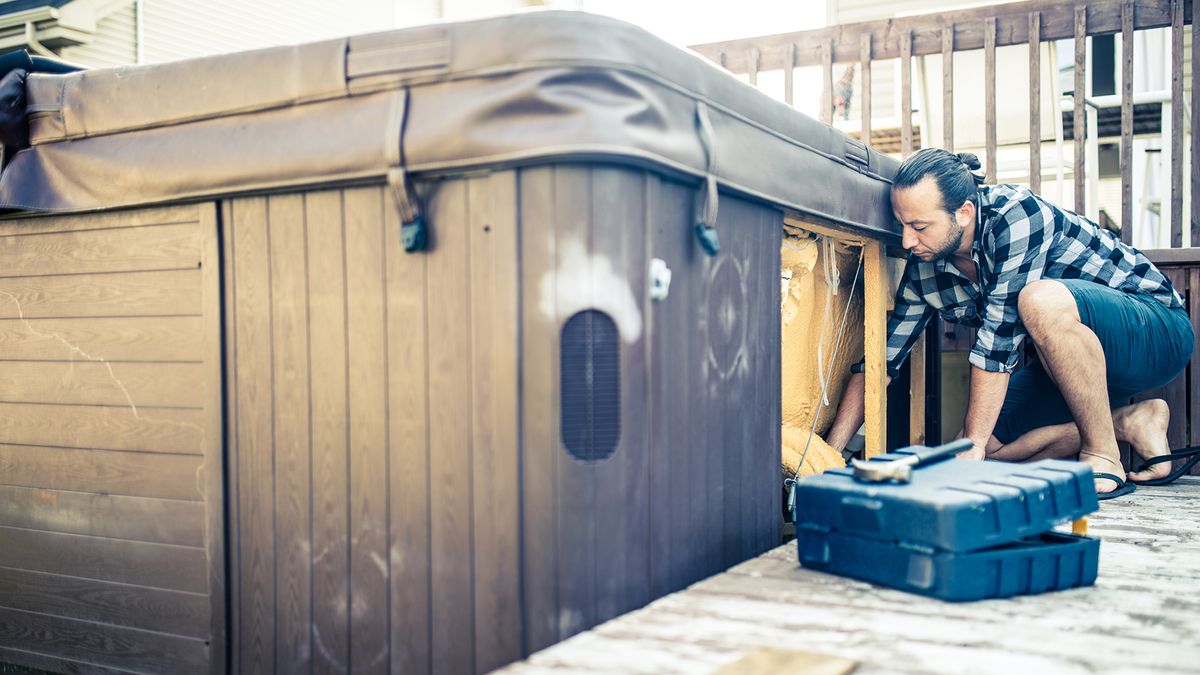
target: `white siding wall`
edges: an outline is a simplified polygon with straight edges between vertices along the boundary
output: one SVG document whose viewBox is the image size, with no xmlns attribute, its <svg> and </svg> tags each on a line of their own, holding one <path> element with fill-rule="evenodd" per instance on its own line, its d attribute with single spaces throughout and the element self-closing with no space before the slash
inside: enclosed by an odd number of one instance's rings
<svg viewBox="0 0 1200 675">
<path fill-rule="evenodd" d="M 226 0 L 144 0 L 144 18 L 145 60 L 151 63 L 282 44 L 303 42 L 357 33 L 385 30 L 395 27 L 397 6 L 393 0 Z"/>
<path fill-rule="evenodd" d="M 64 49 L 61 54 L 64 59 L 74 63 L 95 67 L 122 65 L 136 62 L 135 40 L 136 28 L 135 14 L 132 2 L 127 6 L 123 7 L 100 19 L 97 23 L 96 37 L 92 42 L 84 45 Z"/>
</svg>

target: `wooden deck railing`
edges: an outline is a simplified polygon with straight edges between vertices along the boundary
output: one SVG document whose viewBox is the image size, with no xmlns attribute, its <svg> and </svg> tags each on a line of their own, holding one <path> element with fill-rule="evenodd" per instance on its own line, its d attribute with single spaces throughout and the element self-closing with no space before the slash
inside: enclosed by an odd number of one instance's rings
<svg viewBox="0 0 1200 675">
<path fill-rule="evenodd" d="M 1119 34 L 1121 43 L 1120 84 L 1121 131 L 1120 135 L 1121 211 L 1119 221 L 1123 241 L 1131 241 L 1133 216 L 1132 185 L 1134 31 L 1171 27 L 1171 64 L 1170 141 L 1170 199 L 1171 247 L 1182 247 L 1184 226 L 1184 29 L 1191 24 L 1193 61 L 1200 61 L 1200 42 L 1190 0 L 1058 0 L 1046 0 L 834 26 L 821 29 L 697 45 L 691 48 L 756 84 L 760 71 L 783 70 L 785 102 L 793 103 L 795 68 L 820 65 L 824 74 L 820 118 L 831 123 L 834 110 L 833 65 L 846 62 L 859 63 L 860 138 L 871 139 L 871 62 L 886 59 L 900 59 L 901 156 L 913 152 L 912 62 L 916 56 L 942 55 L 942 147 L 954 149 L 954 55 L 962 51 L 984 50 L 985 177 L 989 183 L 997 180 L 996 49 L 1007 45 L 1029 45 L 1030 137 L 1029 183 L 1034 192 L 1042 189 L 1041 42 L 1074 39 L 1073 140 L 1088 137 L 1088 107 L 1096 103 L 1087 99 L 1087 37 Z M 1086 181 L 1089 170 L 1086 143 L 1074 144 L 1074 210 L 1086 213 Z M 1191 201 L 1190 226 L 1191 243 L 1200 243 L 1200 198 Z M 1200 171 L 1191 171 L 1191 194 L 1200 194 Z M 1200 168 L 1200 145 L 1191 142 L 1192 165 Z M 1191 107 L 1191 128 L 1200 126 L 1200 106 Z M 1200 89 L 1200 69 L 1191 70 L 1192 90 Z"/>
<path fill-rule="evenodd" d="M 1190 134 L 1191 179 L 1184 182 L 1185 150 L 1185 26 L 1191 26 L 1191 63 L 1200 64 L 1200 31 L 1192 18 L 1192 0 L 1044 0 L 842 25 L 819 29 L 698 45 L 691 48 L 757 85 L 761 72 L 782 70 L 784 102 L 794 104 L 796 68 L 820 67 L 822 86 L 819 117 L 832 124 L 836 105 L 833 71 L 835 64 L 858 64 L 859 138 L 873 142 L 871 62 L 899 59 L 899 154 L 904 157 L 914 151 L 912 64 L 919 57 L 938 54 L 942 60 L 942 147 L 954 150 L 955 106 L 981 106 L 985 123 L 983 155 L 986 182 L 997 181 L 997 48 L 1016 45 L 1028 45 L 1029 129 L 1028 185 L 1036 192 L 1042 192 L 1043 79 L 1042 43 L 1072 39 L 1074 56 L 1073 91 L 1060 119 L 1060 101 L 1053 102 L 1056 144 L 1069 139 L 1073 146 L 1072 170 L 1075 212 L 1088 214 L 1088 180 L 1100 175 L 1095 145 L 1100 134 L 1097 111 L 1119 106 L 1120 237 L 1130 244 L 1134 228 L 1133 145 L 1135 132 L 1134 32 L 1160 28 L 1170 28 L 1170 91 L 1149 95 L 1165 107 L 1160 125 L 1165 137 L 1162 152 L 1169 155 L 1169 199 L 1163 199 L 1162 216 L 1169 218 L 1171 248 L 1183 247 L 1185 230 L 1191 246 L 1200 246 L 1200 143 Z M 969 348 L 970 336 L 932 326 L 913 352 L 910 439 L 922 443 L 927 429 L 936 441 L 940 434 L 937 410 L 926 409 L 927 385 L 936 391 L 939 349 Z M 1172 445 L 1200 443 L 1200 355 L 1177 381 L 1153 394 L 1166 398 L 1172 407 Z M 1119 34 L 1118 95 L 1088 98 L 1088 38 Z M 1153 252 L 1153 257 L 1187 298 L 1193 325 L 1200 329 L 1200 248 Z M 983 102 L 956 100 L 954 88 L 955 53 L 983 49 Z M 1193 67 L 1190 74 L 1193 97 L 1200 89 L 1200 69 Z M 1200 128 L 1200 104 L 1190 110 L 1190 129 Z M 1095 210 L 1090 214 L 1102 224 L 1112 216 Z M 1189 218 L 1184 218 L 1185 192 L 1191 197 Z M 921 110 L 923 124 L 930 124 L 928 109 Z M 1059 179 L 1065 162 L 1059 161 Z"/>
</svg>

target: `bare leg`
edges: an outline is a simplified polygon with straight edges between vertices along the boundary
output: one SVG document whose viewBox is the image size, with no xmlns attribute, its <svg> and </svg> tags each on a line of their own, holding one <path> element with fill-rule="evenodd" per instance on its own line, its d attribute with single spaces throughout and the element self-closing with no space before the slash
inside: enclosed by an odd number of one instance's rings
<svg viewBox="0 0 1200 675">
<path fill-rule="evenodd" d="M 1000 446 L 993 450 L 989 447 L 987 459 L 1000 461 L 1019 462 L 1048 458 L 1074 458 L 1078 455 L 1080 444 L 1077 426 L 1072 422 L 1033 429 L 1008 444 Z"/>
<path fill-rule="evenodd" d="M 1136 453 L 1145 459 L 1170 453 L 1167 437 L 1169 409 L 1164 399 L 1153 399 L 1128 405 L 1113 411 L 1114 430 L 1117 441 L 1128 442 Z M 1007 445 L 1001 445 L 996 441 L 988 447 L 988 459 L 1004 461 L 1035 461 L 1043 459 L 1072 459 L 1079 455 L 1080 437 L 1077 425 L 1073 422 L 1033 429 Z M 1131 480 L 1142 481 L 1164 476 L 1171 470 L 1167 463 L 1160 463 L 1141 473 L 1128 473 Z"/>
<path fill-rule="evenodd" d="M 1052 375 L 1073 415 L 1080 438 L 1080 459 L 1091 465 L 1094 470 L 1119 475 L 1126 474 L 1122 468 L 1106 386 L 1106 363 L 1102 347 L 1096 335 L 1082 322 L 1073 296 L 1063 284 L 1052 280 L 1041 280 L 1026 285 L 1019 295 L 1018 310 L 1022 321 L 1036 345 L 1045 367 Z M 1096 479 L 1096 492 L 1110 492 L 1118 486 L 1110 480 Z"/>
</svg>

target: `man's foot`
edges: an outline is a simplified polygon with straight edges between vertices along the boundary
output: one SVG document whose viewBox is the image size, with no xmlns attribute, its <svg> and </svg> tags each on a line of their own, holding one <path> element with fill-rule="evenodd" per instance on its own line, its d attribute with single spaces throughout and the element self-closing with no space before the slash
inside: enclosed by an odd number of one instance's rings
<svg viewBox="0 0 1200 675">
<path fill-rule="evenodd" d="M 1079 456 L 1080 460 L 1090 465 L 1094 472 L 1112 474 L 1119 476 L 1125 474 L 1124 469 L 1120 461 L 1119 451 L 1115 445 L 1107 451 L 1091 451 L 1087 449 L 1081 449 Z M 1121 487 L 1117 482 L 1106 478 L 1095 478 L 1095 489 L 1098 494 L 1108 493 Z"/>
<path fill-rule="evenodd" d="M 1167 436 L 1170 413 L 1168 404 L 1163 399 L 1151 399 L 1120 408 L 1113 413 L 1114 429 L 1118 438 L 1129 442 L 1136 454 L 1145 460 L 1160 456 L 1167 455 L 1171 452 Z M 1160 462 L 1141 472 L 1128 472 L 1128 480 L 1136 482 L 1161 478 L 1169 474 L 1171 467 L 1171 462 Z"/>
</svg>

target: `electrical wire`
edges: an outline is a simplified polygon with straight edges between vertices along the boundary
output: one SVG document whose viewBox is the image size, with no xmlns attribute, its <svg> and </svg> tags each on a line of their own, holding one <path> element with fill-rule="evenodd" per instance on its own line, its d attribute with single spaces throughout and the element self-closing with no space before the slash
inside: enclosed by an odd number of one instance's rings
<svg viewBox="0 0 1200 675">
<path fill-rule="evenodd" d="M 862 271 L 864 253 L 861 248 L 859 261 L 847 299 L 839 327 L 834 342 L 834 349 L 830 358 L 830 369 L 836 360 L 841 344 L 850 305 L 853 300 L 858 281 Z M 806 443 L 792 481 L 798 479 L 815 433 L 815 428 L 819 418 L 820 406 L 814 413 L 812 423 Z M 828 383 L 828 379 L 820 376 L 821 369 L 820 350 L 818 350 L 818 362 L 819 380 L 821 384 L 821 399 L 825 407 L 829 405 L 826 397 Z M 826 313 L 827 318 L 829 308 L 827 302 Z"/>
</svg>

